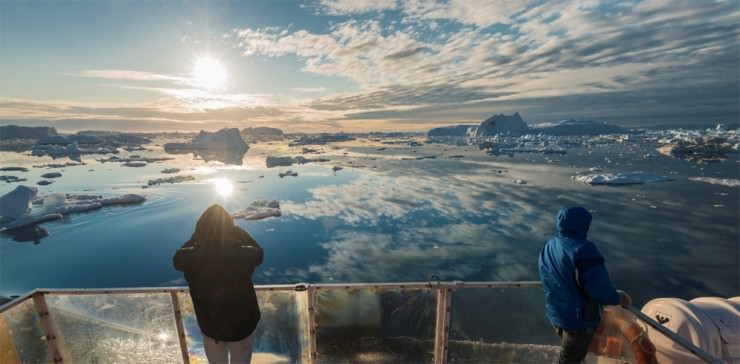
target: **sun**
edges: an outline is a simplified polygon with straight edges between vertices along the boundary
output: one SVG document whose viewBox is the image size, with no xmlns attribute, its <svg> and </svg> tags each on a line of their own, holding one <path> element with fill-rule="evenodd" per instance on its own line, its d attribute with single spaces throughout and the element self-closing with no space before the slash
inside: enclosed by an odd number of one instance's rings
<svg viewBox="0 0 740 364">
<path fill-rule="evenodd" d="M 214 188 L 217 194 L 221 195 L 223 197 L 227 197 L 233 193 L 234 187 L 231 181 L 225 178 L 218 178 L 213 180 Z"/>
<path fill-rule="evenodd" d="M 226 80 L 226 73 L 225 69 L 219 61 L 210 57 L 205 57 L 197 60 L 194 67 L 193 72 L 195 83 L 199 86 L 210 90 L 223 88 Z"/>
</svg>

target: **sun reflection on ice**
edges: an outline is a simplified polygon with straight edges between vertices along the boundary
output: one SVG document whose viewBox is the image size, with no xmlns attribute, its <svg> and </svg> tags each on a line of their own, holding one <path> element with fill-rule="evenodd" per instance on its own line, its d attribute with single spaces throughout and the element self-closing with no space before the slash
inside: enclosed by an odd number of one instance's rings
<svg viewBox="0 0 740 364">
<path fill-rule="evenodd" d="M 221 195 L 223 197 L 227 197 L 232 194 L 234 190 L 234 186 L 232 182 L 228 179 L 224 178 L 217 178 L 212 180 L 213 182 L 214 188 L 217 194 Z"/>
</svg>

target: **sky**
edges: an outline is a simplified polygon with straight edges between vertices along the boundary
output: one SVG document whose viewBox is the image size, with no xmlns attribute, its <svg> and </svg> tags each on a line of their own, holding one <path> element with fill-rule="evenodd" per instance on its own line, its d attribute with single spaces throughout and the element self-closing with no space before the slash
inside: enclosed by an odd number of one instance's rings
<svg viewBox="0 0 740 364">
<path fill-rule="evenodd" d="M 737 125 L 740 112 L 740 1 L 684 0 L 583 0 L 579 1 L 505 0 L 401 0 L 208 1 L 80 0 L 18 1 L 0 0 L 0 124 L 53 126 L 61 131 L 92 130 L 190 131 L 269 126 L 289 132 L 350 131 L 423 131 L 436 126 L 479 122 L 494 114 L 519 112 L 529 124 L 574 118 L 604 121 L 628 127 Z M 197 68 L 206 58 L 215 67 Z"/>
</svg>

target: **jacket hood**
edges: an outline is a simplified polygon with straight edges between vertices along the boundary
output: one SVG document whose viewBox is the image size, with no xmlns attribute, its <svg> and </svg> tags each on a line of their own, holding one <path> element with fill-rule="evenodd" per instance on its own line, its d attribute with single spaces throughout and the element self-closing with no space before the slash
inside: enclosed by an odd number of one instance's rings
<svg viewBox="0 0 740 364">
<path fill-rule="evenodd" d="M 568 207 L 566 208 L 561 208 L 556 217 L 556 230 L 560 236 L 585 239 L 592 220 L 592 216 L 584 207 Z"/>
</svg>

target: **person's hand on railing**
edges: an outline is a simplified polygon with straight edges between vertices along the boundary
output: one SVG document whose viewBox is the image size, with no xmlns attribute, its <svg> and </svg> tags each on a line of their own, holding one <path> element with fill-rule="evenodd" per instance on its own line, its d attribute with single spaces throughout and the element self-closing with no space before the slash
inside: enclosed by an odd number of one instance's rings
<svg viewBox="0 0 740 364">
<path fill-rule="evenodd" d="M 619 305 L 622 306 L 628 306 L 632 304 L 632 300 L 630 296 L 625 292 L 621 290 L 617 290 L 618 295 L 619 293 L 620 299 Z"/>
</svg>

